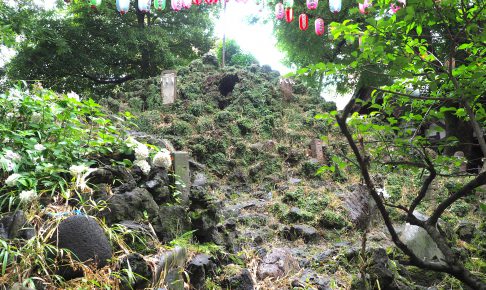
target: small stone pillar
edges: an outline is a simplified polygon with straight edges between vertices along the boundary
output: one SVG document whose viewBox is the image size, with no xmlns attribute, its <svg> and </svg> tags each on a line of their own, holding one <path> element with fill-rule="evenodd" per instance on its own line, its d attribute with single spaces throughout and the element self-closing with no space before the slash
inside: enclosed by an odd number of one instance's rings
<svg viewBox="0 0 486 290">
<path fill-rule="evenodd" d="M 174 170 L 175 174 L 178 176 L 179 180 L 183 184 L 177 184 L 177 188 L 181 193 L 181 197 L 183 204 L 188 204 L 190 187 L 191 186 L 189 162 L 189 153 L 184 151 L 176 151 L 172 153 L 173 158 Z"/>
<path fill-rule="evenodd" d="M 175 102 L 176 98 L 177 88 L 176 86 L 177 82 L 176 75 L 176 71 L 163 71 L 161 77 L 161 95 L 163 103 L 164 104 L 171 104 Z"/>
<path fill-rule="evenodd" d="M 467 161 L 464 160 L 465 156 L 464 152 L 462 151 L 458 151 L 454 153 L 454 157 L 458 158 L 459 159 L 463 160 L 463 161 L 460 166 L 459 171 L 461 173 L 465 173 L 467 170 Z"/>
<path fill-rule="evenodd" d="M 324 157 L 322 147 L 322 141 L 319 139 L 313 139 L 310 144 L 311 150 L 311 154 L 312 158 L 314 158 L 318 160 L 318 162 L 322 162 L 324 161 Z"/>
</svg>

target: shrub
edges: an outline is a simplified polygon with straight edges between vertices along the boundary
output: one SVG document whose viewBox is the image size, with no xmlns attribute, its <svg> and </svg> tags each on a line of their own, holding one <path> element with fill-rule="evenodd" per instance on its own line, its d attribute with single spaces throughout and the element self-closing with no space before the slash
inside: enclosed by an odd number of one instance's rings
<svg viewBox="0 0 486 290">
<path fill-rule="evenodd" d="M 0 95 L 0 139 L 3 145 L 0 151 L 0 209 L 10 208 L 20 203 L 23 198 L 33 198 L 38 194 L 59 192 L 66 188 L 66 179 L 70 179 L 69 169 L 72 165 L 83 164 L 89 165 L 94 163 L 93 159 L 109 154 L 116 150 L 128 150 L 122 143 L 124 139 L 123 130 L 119 130 L 101 111 L 100 106 L 91 99 L 85 100 L 79 100 L 79 96 L 73 92 L 67 95 L 57 94 L 51 91 L 35 88 L 31 91 L 16 88 Z"/>
</svg>

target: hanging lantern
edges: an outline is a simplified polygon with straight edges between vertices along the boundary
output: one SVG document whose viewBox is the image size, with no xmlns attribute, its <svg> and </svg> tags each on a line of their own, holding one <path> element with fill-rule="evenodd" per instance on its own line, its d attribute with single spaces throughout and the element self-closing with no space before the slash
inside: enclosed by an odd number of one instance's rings
<svg viewBox="0 0 486 290">
<path fill-rule="evenodd" d="M 294 0 L 284 0 L 284 2 L 283 3 L 285 8 L 292 8 L 294 4 Z"/>
<path fill-rule="evenodd" d="M 286 22 L 290 23 L 291 22 L 292 22 L 294 18 L 293 13 L 293 8 L 287 8 L 285 11 L 285 18 Z"/>
<path fill-rule="evenodd" d="M 329 0 L 329 3 L 330 11 L 334 13 L 339 13 L 341 10 L 342 5 L 342 1 L 340 0 Z"/>
<path fill-rule="evenodd" d="M 90 0 L 90 4 L 92 9 L 96 9 L 99 5 L 101 5 L 102 0 Z"/>
<path fill-rule="evenodd" d="M 182 7 L 185 9 L 190 9 L 192 5 L 192 0 L 182 0 Z"/>
<path fill-rule="evenodd" d="M 138 10 L 142 12 L 143 13 L 149 13 L 150 11 L 151 5 L 151 1 L 149 0 L 138 0 Z"/>
<path fill-rule="evenodd" d="M 325 30 L 325 24 L 323 19 L 319 18 L 315 20 L 315 33 L 319 36 L 323 35 Z"/>
<path fill-rule="evenodd" d="M 359 8 L 359 12 L 362 14 L 366 14 L 368 13 L 366 9 L 371 6 L 371 2 L 367 0 L 364 0 L 364 3 L 360 3 L 358 4 Z"/>
<path fill-rule="evenodd" d="M 154 0 L 154 8 L 158 10 L 159 11 L 165 10 L 166 6 L 166 0 Z"/>
<path fill-rule="evenodd" d="M 299 26 L 300 30 L 304 31 L 308 29 L 308 24 L 309 20 L 307 15 L 305 14 L 301 14 L 299 17 Z"/>
<path fill-rule="evenodd" d="M 116 0 L 116 7 L 119 13 L 122 15 L 126 14 L 128 12 L 130 3 L 130 0 Z"/>
<path fill-rule="evenodd" d="M 171 8 L 175 11 L 180 11 L 182 8 L 182 0 L 171 0 Z"/>
<path fill-rule="evenodd" d="M 212 0 L 204 0 L 206 4 L 209 4 L 207 5 L 212 4 Z"/>
<path fill-rule="evenodd" d="M 307 7 L 307 8 L 311 10 L 315 10 L 317 8 L 318 4 L 318 0 L 308 0 L 306 1 Z"/>
<path fill-rule="evenodd" d="M 285 11 L 284 7 L 282 3 L 277 3 L 275 7 L 275 14 L 276 18 L 280 20 L 284 18 L 285 12 Z"/>
<path fill-rule="evenodd" d="M 203 1 L 201 0 L 193 0 L 193 4 L 197 5 L 197 6 L 201 5 Z"/>
</svg>

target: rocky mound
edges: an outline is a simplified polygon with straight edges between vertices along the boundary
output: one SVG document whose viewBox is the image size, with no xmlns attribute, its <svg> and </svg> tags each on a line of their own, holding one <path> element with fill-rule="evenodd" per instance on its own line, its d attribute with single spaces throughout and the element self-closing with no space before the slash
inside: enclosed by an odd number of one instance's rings
<svg viewBox="0 0 486 290">
<path fill-rule="evenodd" d="M 328 103 L 306 88 L 304 84 L 298 81 L 289 81 L 283 82 L 278 72 L 272 71 L 270 67 L 254 65 L 246 68 L 229 67 L 220 69 L 207 60 L 195 60 L 187 67 L 177 70 L 177 98 L 175 104 L 163 105 L 160 94 L 160 77 L 127 82 L 116 96 L 102 101 L 114 111 L 127 110 L 135 113 L 139 117 L 135 121 L 141 131 L 148 132 L 162 137 L 171 141 L 176 149 L 189 151 L 196 161 L 207 165 L 212 173 L 221 178 L 227 178 L 230 182 L 249 183 L 279 179 L 287 180 L 291 176 L 312 176 L 317 168 L 313 163 L 309 164 L 309 142 L 328 130 L 323 125 L 313 119 L 316 114 L 335 108 L 334 103 Z"/>
</svg>

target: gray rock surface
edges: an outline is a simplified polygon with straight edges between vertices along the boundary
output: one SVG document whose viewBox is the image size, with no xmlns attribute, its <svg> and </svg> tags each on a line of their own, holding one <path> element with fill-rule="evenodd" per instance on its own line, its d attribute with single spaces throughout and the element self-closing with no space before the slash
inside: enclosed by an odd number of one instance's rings
<svg viewBox="0 0 486 290">
<path fill-rule="evenodd" d="M 239 267 L 239 266 L 232 264 L 225 266 L 224 278 L 222 281 L 222 285 L 223 289 L 242 290 L 252 290 L 256 289 L 255 284 L 253 280 L 250 272 L 248 269 Z"/>
<path fill-rule="evenodd" d="M 278 278 L 295 272 L 299 269 L 299 265 L 296 259 L 292 255 L 290 250 L 285 248 L 274 248 L 271 252 L 267 253 L 262 262 L 258 267 L 257 274 L 259 279 L 264 279 L 268 277 L 274 278 Z"/>
<path fill-rule="evenodd" d="M 204 254 L 199 254 L 192 258 L 187 267 L 186 271 L 188 274 L 190 283 L 193 288 L 199 290 L 203 290 L 205 286 L 205 280 L 210 277 L 214 275 L 216 269 L 216 265 L 212 260 L 211 256 Z"/>
<path fill-rule="evenodd" d="M 329 287 L 330 279 L 318 275 L 315 271 L 308 269 L 306 269 L 298 278 L 293 280 L 292 282 L 292 286 L 295 287 L 300 287 L 304 289 L 330 290 L 332 289 Z"/>
<path fill-rule="evenodd" d="M 302 224 L 296 224 L 298 225 L 293 225 L 289 227 L 284 228 L 284 237 L 292 241 L 296 240 L 300 238 L 301 238 L 307 243 L 314 241 L 318 238 L 318 234 L 317 230 L 313 227 L 308 225 Z"/>
<path fill-rule="evenodd" d="M 444 256 L 442 252 L 441 252 L 437 245 L 430 236 L 423 228 L 413 225 L 406 223 L 400 235 L 400 239 L 420 258 L 430 261 L 444 261 Z M 415 211 L 414 214 L 417 218 L 424 221 L 427 217 Z"/>
<path fill-rule="evenodd" d="M 27 222 L 26 216 L 22 210 L 19 210 L 15 212 L 0 219 L 0 238 L 5 239 L 14 239 L 16 238 L 28 240 L 35 236 L 35 230 L 31 224 Z"/>
</svg>

